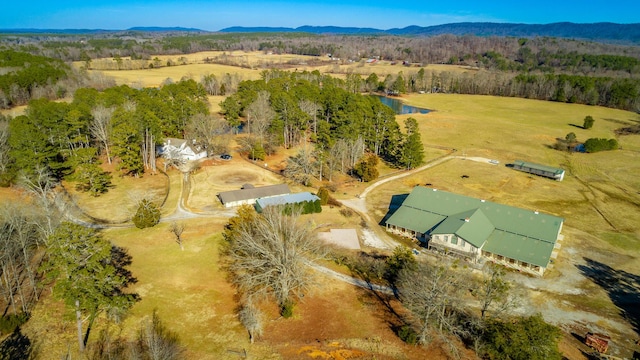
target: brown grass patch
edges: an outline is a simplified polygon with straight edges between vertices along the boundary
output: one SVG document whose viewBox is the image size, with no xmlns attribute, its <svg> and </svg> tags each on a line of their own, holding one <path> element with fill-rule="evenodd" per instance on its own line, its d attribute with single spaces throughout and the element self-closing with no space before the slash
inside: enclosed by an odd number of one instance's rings
<svg viewBox="0 0 640 360">
<path fill-rule="evenodd" d="M 0 187 L 0 205 L 4 204 L 8 204 L 16 202 L 20 202 L 24 201 L 24 193 L 19 189 L 15 187 Z"/>
<path fill-rule="evenodd" d="M 357 288 L 324 277 L 319 279 L 321 285 L 314 293 L 304 297 L 295 308 L 293 318 L 272 320 L 265 332 L 263 340 L 275 347 L 285 359 L 368 359 L 372 358 L 383 359 L 443 359 L 447 358 L 437 344 L 427 348 L 408 345 L 400 341 L 391 329 L 391 324 L 399 324 L 399 320 L 385 308 L 378 298 Z M 399 307 L 398 303 L 391 299 L 391 303 L 394 308 Z"/>
</svg>

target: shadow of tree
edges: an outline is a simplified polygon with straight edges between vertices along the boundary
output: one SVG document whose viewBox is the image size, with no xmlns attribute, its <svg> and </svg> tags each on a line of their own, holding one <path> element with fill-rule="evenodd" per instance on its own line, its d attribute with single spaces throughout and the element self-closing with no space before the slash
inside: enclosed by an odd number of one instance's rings
<svg viewBox="0 0 640 360">
<path fill-rule="evenodd" d="M 357 257 L 354 257 L 352 262 L 347 265 L 350 270 L 351 276 L 366 282 L 371 287 L 367 288 L 362 288 L 362 292 L 371 300 L 381 305 L 384 309 L 384 313 L 381 318 L 385 321 L 390 329 L 396 333 L 403 326 L 407 324 L 406 317 L 397 312 L 393 303 L 398 301 L 397 297 L 397 293 L 391 294 L 386 293 L 375 290 L 372 284 L 376 284 L 385 286 L 389 285 L 385 279 L 386 263 L 387 255 L 377 253 L 377 252 L 370 253 L 360 252 Z"/>
<path fill-rule="evenodd" d="M 602 119 L 608 122 L 623 125 L 630 126 L 628 125 L 633 125 L 634 123 L 638 123 L 638 120 L 631 119 L 625 120 L 616 119 L 612 118 L 604 118 Z"/>
<path fill-rule="evenodd" d="M 409 194 L 405 194 L 393 195 L 391 199 L 388 210 L 384 217 L 383 217 L 379 223 L 379 225 L 383 226 L 385 225 L 387 220 L 397 211 Z"/>
<path fill-rule="evenodd" d="M 607 291 L 609 296 L 612 301 L 620 310 L 621 315 L 632 325 L 636 333 L 640 333 L 640 276 L 632 274 L 622 270 L 618 270 L 592 259 L 585 258 L 586 265 L 576 265 L 582 274 Z"/>
</svg>

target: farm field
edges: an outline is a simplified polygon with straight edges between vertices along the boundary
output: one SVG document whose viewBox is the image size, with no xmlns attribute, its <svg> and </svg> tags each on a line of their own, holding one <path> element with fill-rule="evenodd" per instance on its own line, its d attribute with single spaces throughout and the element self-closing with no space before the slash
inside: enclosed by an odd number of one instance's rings
<svg viewBox="0 0 640 360">
<path fill-rule="evenodd" d="M 456 149 L 454 156 L 477 156 L 500 160 L 499 166 L 453 158 L 430 169 L 380 186 L 367 195 L 367 212 L 376 223 L 386 214 L 391 196 L 409 192 L 413 186 L 429 184 L 437 188 L 515 206 L 551 213 L 565 218 L 565 236 L 559 258 L 542 280 L 511 274 L 530 294 L 520 309 L 524 313 L 539 311 L 567 332 L 562 347 L 568 359 L 584 359 L 579 349 L 583 349 L 570 332 L 582 335 L 587 328 L 599 329 L 614 336 L 613 354 L 630 356 L 634 344 L 620 341 L 639 332 L 640 315 L 634 302 L 640 297 L 638 286 L 640 239 L 640 135 L 618 136 L 622 150 L 592 154 L 569 154 L 551 149 L 555 139 L 573 131 L 581 141 L 591 137 L 613 138 L 615 128 L 640 122 L 640 115 L 614 109 L 522 99 L 442 94 L 403 95 L 408 104 L 434 110 L 427 114 L 412 114 L 419 124 L 427 161 L 447 155 L 441 147 Z M 276 359 L 347 358 L 358 359 L 446 359 L 437 344 L 425 349 L 404 345 L 390 329 L 396 320 L 378 301 L 362 290 L 316 275 L 319 286 L 296 307 L 296 316 L 290 320 L 279 319 L 275 308 L 270 310 L 264 336 L 252 346 L 235 313 L 235 291 L 226 280 L 218 257 L 222 231 L 229 215 L 206 216 L 181 220 L 186 224 L 184 252 L 173 240 L 166 221 L 151 229 L 122 228 L 106 230 L 104 235 L 118 245 L 127 248 L 133 259 L 131 270 L 139 282 L 132 288 L 142 296 L 122 324 L 110 324 L 132 340 L 138 325 L 156 309 L 165 325 L 178 333 L 190 359 L 234 359 L 245 349 L 253 359 Z M 199 63 L 206 57 L 220 54 L 200 53 L 187 55 L 187 64 L 143 70 L 99 70 L 124 85 L 159 86 L 166 78 L 199 77 L 206 74 L 237 74 L 243 79 L 257 79 L 264 66 L 279 64 L 289 67 L 302 57 L 279 57 L 275 55 L 233 53 L 236 61 L 249 63 L 248 67 Z M 284 182 L 280 175 L 245 161 L 233 151 L 233 161 L 209 163 L 192 175 L 188 209 L 205 215 L 222 209 L 215 195 L 251 183 L 257 186 Z M 172 215 L 178 206 L 181 187 L 181 174 L 170 170 L 168 178 L 158 174 L 137 179 L 114 179 L 116 187 L 97 199 L 70 191 L 80 207 L 93 217 L 121 221 L 129 208 L 133 192 L 152 189 L 160 197 L 166 196 L 162 216 Z M 59 358 L 76 346 L 72 316 L 65 313 L 60 305 L 48 297 L 35 311 L 24 331 L 43 341 L 43 345 Z M 314 68 L 301 66 L 292 69 L 340 73 L 385 74 L 414 69 L 382 63 L 372 65 L 323 63 Z M 517 159 L 566 168 L 568 174 L 562 183 L 518 172 L 503 166 Z M 345 217 L 335 207 L 307 217 L 321 231 L 331 226 L 362 228 L 359 216 Z M 337 185 L 336 199 L 353 199 L 369 184 L 350 182 Z M 268 169 L 280 169 L 286 161 L 283 151 L 266 160 Z M 580 127 L 585 116 L 592 115 L 596 122 L 590 131 Z M 13 191 L 0 188 L 0 201 L 18 198 Z M 211 111 L 218 111 L 222 96 L 209 97 Z M 437 71 L 453 68 L 446 65 L 429 65 L 425 68 Z M 612 280 L 610 289 L 597 280 L 597 276 Z M 381 164 L 381 175 L 398 172 Z M 297 191 L 315 191 L 315 188 L 291 187 Z M 100 328 L 92 330 L 92 340 L 98 336 Z M 179 56 L 159 57 L 164 62 Z M 476 71 L 458 66 L 456 71 Z M 396 116 L 400 124 L 408 115 Z M 620 310 L 628 310 L 626 320 Z M 619 282 L 630 286 L 617 288 Z"/>
<path fill-rule="evenodd" d="M 191 54 L 179 55 L 159 55 L 155 57 L 162 66 L 150 69 L 146 67 L 154 60 L 131 60 L 123 57 L 123 64 L 119 71 L 117 64 L 113 58 L 96 59 L 91 62 L 90 72 L 99 72 L 114 79 L 118 85 L 127 85 L 137 87 L 156 87 L 161 85 L 165 80 L 170 79 L 177 81 L 186 77 L 199 81 L 202 76 L 212 74 L 219 78 L 229 74 L 237 77 L 241 80 L 255 80 L 260 78 L 260 73 L 265 70 L 275 68 L 287 69 L 293 71 L 318 71 L 338 77 L 344 77 L 347 73 L 359 74 L 364 79 L 373 72 L 381 78 L 402 72 L 406 75 L 413 72 L 418 72 L 419 67 L 409 67 L 387 61 L 380 61 L 373 63 L 367 63 L 364 59 L 359 62 L 345 63 L 324 57 L 284 54 L 266 54 L 262 52 L 250 52 L 234 51 L 230 52 L 214 51 L 208 51 Z M 439 72 L 474 72 L 481 71 L 466 66 L 439 64 L 429 64 L 425 66 L 426 71 Z M 75 67 L 85 66 L 84 62 L 74 62 Z M 204 59 L 215 59 L 215 63 L 207 63 Z M 172 66 L 164 66 L 170 61 Z"/>
</svg>

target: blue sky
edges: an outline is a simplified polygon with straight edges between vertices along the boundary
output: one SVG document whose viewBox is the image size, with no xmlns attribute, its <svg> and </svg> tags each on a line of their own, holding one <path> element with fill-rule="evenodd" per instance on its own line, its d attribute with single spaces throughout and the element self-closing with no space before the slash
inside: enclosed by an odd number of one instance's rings
<svg viewBox="0 0 640 360">
<path fill-rule="evenodd" d="M 232 26 L 272 26 L 295 27 L 306 25 L 324 25 L 366 27 L 385 29 L 413 25 L 426 26 L 458 22 L 503 22 L 541 24 L 564 21 L 580 23 L 603 22 L 640 23 L 640 0 L 589 1 L 558 0 L 518 1 L 497 0 L 493 1 L 441 0 L 385 0 L 367 1 L 355 0 L 303 1 L 283 0 L 278 1 L 222 0 L 205 1 L 189 0 L 182 1 L 118 0 L 105 1 L 99 0 L 72 1 L 68 0 L 38 0 L 23 2 L 12 0 L 3 5 L 0 11 L 0 28 L 79 29 L 124 29 L 136 26 L 171 26 L 190 27 L 213 31 Z"/>
</svg>

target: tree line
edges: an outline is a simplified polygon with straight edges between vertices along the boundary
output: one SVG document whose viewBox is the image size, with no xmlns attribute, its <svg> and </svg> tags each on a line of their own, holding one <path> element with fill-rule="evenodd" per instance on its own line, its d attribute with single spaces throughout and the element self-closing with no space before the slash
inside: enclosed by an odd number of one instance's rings
<svg viewBox="0 0 640 360">
<path fill-rule="evenodd" d="M 97 195 L 107 190 L 110 183 L 109 176 L 99 166 L 102 158 L 110 163 L 115 160 L 118 169 L 125 175 L 140 176 L 147 170 L 155 171 L 156 147 L 162 143 L 165 136 L 182 138 L 188 133 L 194 141 L 200 141 L 203 147 L 208 147 L 214 136 L 210 133 L 219 129 L 201 124 L 214 122 L 208 115 L 208 104 L 204 87 L 192 80 L 167 84 L 157 89 L 132 89 L 127 86 L 111 87 L 102 92 L 91 88 L 78 89 L 71 103 L 55 102 L 44 99 L 31 100 L 24 115 L 0 121 L 0 159 L 2 163 L 0 175 L 6 185 L 15 181 L 20 175 L 33 176 L 38 168 L 47 168 L 57 180 L 65 179 L 77 182 L 79 188 Z"/>
<path fill-rule="evenodd" d="M 446 63 L 451 62 L 483 66 L 485 60 L 491 60 L 491 54 L 498 54 L 506 60 L 528 65 L 527 69 L 542 66 L 569 71 L 591 69 L 595 71 L 611 70 L 638 73 L 637 62 L 640 57 L 640 51 L 637 47 L 559 38 L 541 37 L 520 38 L 493 36 L 452 35 L 422 36 L 320 35 L 305 33 L 237 33 L 191 34 L 186 35 L 136 32 L 82 35 L 29 34 L 5 36 L 0 39 L 2 43 L 12 48 L 65 61 L 83 61 L 90 59 L 119 56 L 150 60 L 154 55 L 175 55 L 206 51 L 231 51 L 238 50 L 322 56 L 330 54 L 345 61 L 370 57 L 389 60 L 406 60 L 412 63 Z"/>
<path fill-rule="evenodd" d="M 78 89 L 85 87 L 91 87 L 102 90 L 115 85 L 114 81 L 100 74 L 90 74 L 84 71 L 69 66 L 58 59 L 49 57 L 11 50 L 0 50 L 0 66 L 2 70 L 0 74 L 0 108 L 4 109 L 27 104 L 30 100 L 43 98 L 53 100 L 67 97 L 71 95 Z"/>
</svg>

